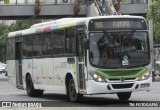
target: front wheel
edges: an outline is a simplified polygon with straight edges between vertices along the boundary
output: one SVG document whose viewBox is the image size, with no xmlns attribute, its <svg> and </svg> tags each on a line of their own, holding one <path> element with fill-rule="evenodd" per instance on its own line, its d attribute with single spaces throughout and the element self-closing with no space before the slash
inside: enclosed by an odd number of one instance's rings
<svg viewBox="0 0 160 110">
<path fill-rule="evenodd" d="M 27 95 L 31 97 L 39 97 L 43 95 L 43 90 L 38 90 L 34 89 L 34 88 L 31 76 L 29 76 L 31 75 L 27 76 L 26 81 L 26 85 Z"/>
<path fill-rule="evenodd" d="M 126 101 L 124 100 L 129 100 L 129 99 L 131 96 L 131 92 L 124 92 L 120 93 L 117 93 L 118 98 L 121 100 Z"/>
<path fill-rule="evenodd" d="M 80 101 L 80 100 L 83 96 L 83 94 L 80 94 L 76 92 L 76 90 L 73 78 L 70 78 L 68 86 L 68 94 L 70 101 L 76 102 L 74 101 Z"/>
</svg>

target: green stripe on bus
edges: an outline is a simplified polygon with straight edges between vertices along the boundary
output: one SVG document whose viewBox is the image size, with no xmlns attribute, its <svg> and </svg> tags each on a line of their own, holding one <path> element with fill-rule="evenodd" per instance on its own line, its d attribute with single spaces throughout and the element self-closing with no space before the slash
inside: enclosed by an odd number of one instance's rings
<svg viewBox="0 0 160 110">
<path fill-rule="evenodd" d="M 103 78 L 108 79 L 118 79 L 122 77 L 125 78 L 137 78 L 142 76 L 147 70 L 147 68 L 146 67 L 142 67 L 142 68 L 127 69 L 98 69 L 94 72 L 97 72 L 95 73 L 101 75 Z"/>
<path fill-rule="evenodd" d="M 72 68 L 74 72 L 75 75 L 76 73 L 76 65 L 74 64 L 72 64 Z"/>
</svg>

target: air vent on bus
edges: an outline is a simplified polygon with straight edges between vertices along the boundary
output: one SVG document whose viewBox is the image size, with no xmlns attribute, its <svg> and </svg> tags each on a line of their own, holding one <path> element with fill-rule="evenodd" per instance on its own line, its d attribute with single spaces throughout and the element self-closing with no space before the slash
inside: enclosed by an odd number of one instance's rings
<svg viewBox="0 0 160 110">
<path fill-rule="evenodd" d="M 120 89 L 131 88 L 133 85 L 133 83 L 129 83 L 131 84 L 112 84 L 112 87 L 115 89 Z"/>
<path fill-rule="evenodd" d="M 119 79 L 107 79 L 110 81 L 121 81 L 121 79 L 117 78 Z M 127 79 L 127 81 L 131 80 L 135 80 L 135 78 L 125 78 L 124 80 L 126 81 Z"/>
</svg>

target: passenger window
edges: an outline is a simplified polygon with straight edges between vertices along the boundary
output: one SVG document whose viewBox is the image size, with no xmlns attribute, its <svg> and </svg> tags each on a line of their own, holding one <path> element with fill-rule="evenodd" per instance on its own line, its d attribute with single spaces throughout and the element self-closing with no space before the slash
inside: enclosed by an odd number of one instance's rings
<svg viewBox="0 0 160 110">
<path fill-rule="evenodd" d="M 48 34 L 43 34 L 42 41 L 42 52 L 44 56 L 48 55 L 52 55 L 52 40 L 51 33 L 46 33 Z"/>
<path fill-rule="evenodd" d="M 32 57 L 32 36 L 30 35 L 26 36 L 24 36 L 23 39 L 23 58 L 28 58 Z"/>
<path fill-rule="evenodd" d="M 8 40 L 7 53 L 7 59 L 11 60 L 14 59 L 14 38 L 9 38 Z"/>
<path fill-rule="evenodd" d="M 56 30 L 58 31 L 53 31 L 53 55 L 65 54 L 64 53 L 64 31 L 62 30 Z"/>
<path fill-rule="evenodd" d="M 35 35 L 33 38 L 33 56 L 41 56 L 42 54 L 42 38 L 41 40 L 42 36 L 43 35 Z"/>
<path fill-rule="evenodd" d="M 75 49 L 76 51 L 75 46 L 76 48 L 75 43 L 75 32 L 74 28 L 69 28 L 71 29 L 67 29 L 66 32 L 65 45 L 65 53 L 68 54 L 73 54 L 71 55 L 75 54 Z"/>
</svg>

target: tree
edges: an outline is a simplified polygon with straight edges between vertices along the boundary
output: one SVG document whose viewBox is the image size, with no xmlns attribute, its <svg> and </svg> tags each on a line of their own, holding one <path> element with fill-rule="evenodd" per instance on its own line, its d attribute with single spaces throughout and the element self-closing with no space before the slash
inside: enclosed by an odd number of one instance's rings
<svg viewBox="0 0 160 110">
<path fill-rule="evenodd" d="M 0 37 L 0 62 L 5 62 L 6 60 L 6 56 L 7 50 L 6 52 L 7 48 L 7 37 L 9 32 L 21 30 L 29 28 L 31 25 L 38 23 L 39 23 L 43 20 L 37 19 L 33 19 L 35 20 L 17 20 L 16 23 L 12 24 L 9 26 L 2 24 L 0 24 L 0 34 L 1 32 Z"/>
<path fill-rule="evenodd" d="M 154 38 L 157 42 L 158 39 L 160 42 L 160 0 L 153 0 L 153 2 L 151 6 L 149 8 L 147 12 L 147 20 L 152 19 L 153 21 L 153 30 Z"/>
<path fill-rule="evenodd" d="M 7 30 L 7 26 L 3 24 L 0 24 L 0 34 L 1 32 L 0 37 L 0 61 L 4 61 L 5 60 L 6 52 L 6 35 L 7 37 L 6 33 L 8 33 Z"/>
<path fill-rule="evenodd" d="M 4 1 L 5 4 L 8 4 L 9 2 L 9 0 L 0 0 L 0 2 L 3 1 Z"/>
</svg>

